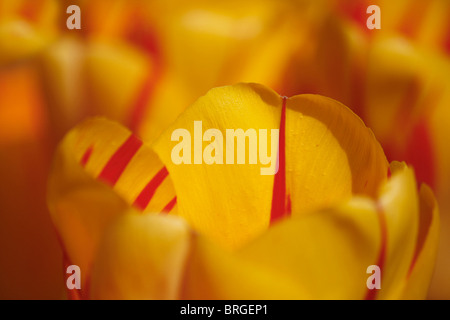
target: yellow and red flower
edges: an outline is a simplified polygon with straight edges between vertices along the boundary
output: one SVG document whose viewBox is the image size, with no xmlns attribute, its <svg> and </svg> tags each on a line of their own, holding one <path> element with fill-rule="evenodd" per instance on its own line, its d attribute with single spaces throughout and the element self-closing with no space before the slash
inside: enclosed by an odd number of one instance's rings
<svg viewBox="0 0 450 320">
<path fill-rule="evenodd" d="M 48 200 L 53 219 L 69 262 L 80 266 L 84 277 L 81 292 L 73 291 L 82 298 L 196 299 L 347 298 L 424 298 L 432 273 L 438 238 L 439 220 L 432 190 L 424 185 L 417 189 L 413 171 L 402 163 L 388 164 L 380 145 L 358 117 L 343 105 L 331 99 L 314 95 L 301 95 L 285 99 L 262 85 L 240 84 L 213 89 L 187 109 L 151 146 L 118 124 L 101 118 L 87 120 L 67 134 L 58 150 L 50 179 Z M 194 134 L 192 121 L 202 121 L 205 130 L 215 128 L 224 131 L 229 128 L 279 129 L 279 169 L 275 176 L 260 174 L 260 166 L 253 164 L 174 164 L 171 159 L 172 131 L 182 127 Z M 366 268 L 374 263 L 382 269 L 382 290 L 368 291 Z"/>
<path fill-rule="evenodd" d="M 450 187 L 450 154 L 447 147 L 449 121 L 448 106 L 450 102 L 448 50 L 449 1 L 334 1 L 228 1 L 221 4 L 198 0 L 185 3 L 178 1 L 146 1 L 103 0 L 75 1 L 82 9 L 82 29 L 68 31 L 65 26 L 65 8 L 74 1 L 38 0 L 4 0 L 0 5 L 0 159 L 1 180 L 0 205 L 1 251 L 9 257 L 0 264 L 1 297 L 57 297 L 60 289 L 60 254 L 52 236 L 52 230 L 43 196 L 50 159 L 56 144 L 68 130 L 87 116 L 101 115 L 122 124 L 155 149 L 161 135 L 193 101 L 213 87 L 244 81 L 263 83 L 284 95 L 315 93 L 331 97 L 347 105 L 371 127 L 390 161 L 400 160 L 413 167 L 419 183 L 425 182 L 435 191 L 442 213 L 441 248 L 431 297 L 448 297 L 450 255 L 444 251 L 450 236 L 448 226 L 450 203 L 446 193 Z M 168 192 L 158 205 L 147 207 L 145 211 L 158 212 L 178 201 L 172 211 L 177 211 L 186 186 L 179 186 L 178 172 L 159 163 L 145 177 L 157 176 L 177 192 Z M 366 30 L 366 9 L 369 4 L 378 4 L 382 11 L 382 30 Z M 22 280 L 26 270 L 35 260 L 46 261 L 35 268 L 37 281 L 30 284 Z M 190 229 L 205 231 L 206 226 L 189 214 L 186 218 Z M 271 186 L 261 183 L 259 189 L 266 197 L 256 208 L 272 200 Z M 319 203 L 333 205 L 338 196 L 333 193 L 334 197 L 321 194 Z M 306 211 L 316 211 L 311 198 L 301 199 Z M 193 201 L 202 215 L 210 209 L 201 201 Z M 421 196 L 421 206 L 433 207 L 429 196 Z M 264 231 L 269 227 L 258 219 L 252 227 Z M 425 234 L 429 220 L 424 219 L 418 234 Z M 97 152 L 105 152 L 92 149 L 92 159 L 85 163 L 87 172 Z M 316 186 L 306 184 L 305 195 L 309 195 Z M 238 205 L 247 211 L 253 200 Z M 259 109 L 247 118 L 258 120 Z M 375 191 L 369 196 L 375 203 L 379 195 Z M 205 191 L 204 198 L 215 199 L 215 195 Z M 351 19 L 343 20 L 336 17 L 338 12 Z M 291 198 L 291 211 L 299 204 Z M 94 250 L 86 239 L 86 252 Z M 274 117 L 270 123 L 274 128 L 279 119 Z M 213 178 L 222 182 L 223 172 Z M 292 161 L 300 155 L 285 155 Z M 288 194 L 290 176 L 287 172 L 286 177 Z M 225 240 L 214 239 L 226 247 Z M 238 248 L 241 240 L 233 240 Z M 22 202 L 24 193 L 30 196 Z M 11 230 L 17 231 L 11 240 Z M 132 195 L 137 198 L 137 187 Z M 91 126 L 107 126 L 100 123 Z"/>
</svg>

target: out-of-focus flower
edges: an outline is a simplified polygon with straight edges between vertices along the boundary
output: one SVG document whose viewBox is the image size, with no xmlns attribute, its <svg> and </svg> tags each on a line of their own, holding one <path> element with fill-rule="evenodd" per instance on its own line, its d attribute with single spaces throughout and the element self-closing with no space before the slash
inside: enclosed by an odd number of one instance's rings
<svg viewBox="0 0 450 320">
<path fill-rule="evenodd" d="M 57 33 L 57 1 L 51 0 L 28 1 L 24 0 L 13 1 L 9 0 L 4 0 L 0 5 L 0 66 L 30 57 L 46 47 L 55 37 Z"/>
<path fill-rule="evenodd" d="M 216 2 L 196 0 L 188 3 L 181 1 L 156 1 L 148 6 L 146 15 L 153 24 L 162 56 L 162 67 L 164 75 L 152 98 L 152 104 L 143 115 L 143 119 L 137 132 L 148 141 L 152 141 L 158 137 L 166 127 L 172 123 L 181 112 L 199 96 L 205 94 L 210 88 L 240 82 L 253 82 L 262 83 L 281 91 L 281 81 L 290 67 L 292 56 L 298 53 L 300 48 L 307 50 L 316 28 L 326 14 L 325 2 L 321 0 L 314 3 L 309 1 L 248 1 L 244 2 L 236 0 L 224 2 Z M 164 109 L 162 105 L 172 106 Z"/>
<path fill-rule="evenodd" d="M 68 261 L 81 266 L 83 283 L 81 293 L 75 291 L 71 294 L 83 298 L 187 298 L 258 299 L 281 298 L 425 298 L 432 271 L 437 244 L 439 224 L 436 204 L 431 190 L 423 184 L 418 192 L 413 171 L 404 164 L 394 163 L 389 167 L 380 145 L 358 117 L 343 105 L 331 99 L 308 94 L 285 99 L 262 85 L 240 84 L 213 89 L 187 109 L 150 147 L 118 123 L 98 118 L 88 120 L 69 132 L 59 146 L 49 183 L 48 199 L 53 220 L 61 238 Z M 275 175 L 260 175 L 260 164 L 174 164 L 171 159 L 172 149 L 176 143 L 171 138 L 174 129 L 184 128 L 195 138 L 194 121 L 202 121 L 202 130 L 217 129 L 224 133 L 226 129 L 280 129 L 277 144 L 279 169 Z M 377 264 L 382 270 L 381 291 L 371 291 L 366 288 L 367 266 Z"/>
<path fill-rule="evenodd" d="M 384 33 L 398 33 L 410 39 L 426 48 L 438 50 L 450 55 L 450 34 L 448 31 L 450 28 L 450 3 L 446 0 L 420 0 L 416 1 L 406 0 L 393 1 L 383 0 L 364 0 L 360 1 L 344 0 L 331 0 L 335 3 L 336 13 L 341 13 L 350 20 L 361 26 L 369 37 L 372 33 L 366 27 L 366 23 L 368 16 L 366 9 L 371 5 L 378 5 L 382 13 L 382 26 L 379 32 Z"/>
</svg>

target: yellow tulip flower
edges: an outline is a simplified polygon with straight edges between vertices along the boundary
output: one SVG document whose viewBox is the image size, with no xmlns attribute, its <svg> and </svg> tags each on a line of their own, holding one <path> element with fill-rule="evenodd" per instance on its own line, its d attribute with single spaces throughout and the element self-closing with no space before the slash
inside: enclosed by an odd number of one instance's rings
<svg viewBox="0 0 450 320">
<path fill-rule="evenodd" d="M 48 204 L 68 262 L 80 266 L 82 274 L 82 290 L 70 290 L 70 297 L 101 299 L 372 299 L 424 298 L 431 278 L 437 246 L 439 223 L 438 209 L 431 190 L 423 184 L 418 190 L 412 169 L 401 163 L 388 164 L 382 149 L 372 133 L 352 111 L 334 100 L 316 95 L 302 95 L 286 98 L 263 86 L 254 84 L 240 84 L 212 89 L 192 105 L 150 146 L 117 123 L 99 117 L 87 120 L 69 132 L 58 147 L 49 181 Z M 238 129 L 279 130 L 276 146 L 269 151 L 277 153 L 278 169 L 275 175 L 261 175 L 261 163 L 249 163 L 255 149 L 261 162 L 261 144 L 252 145 L 248 135 L 249 152 L 240 164 L 237 145 L 220 152 L 218 134 L 209 144 L 203 133 Z M 202 121 L 201 157 L 213 143 L 216 162 L 195 164 L 199 145 L 193 140 L 186 144 L 193 147 L 193 160 L 175 165 L 172 155 L 177 143 L 172 137 L 176 129 L 183 129 L 193 137 L 198 136 L 194 121 Z M 381 270 L 381 289 L 367 289 L 367 267 L 377 265 Z M 224 162 L 231 151 L 234 164 Z"/>
</svg>

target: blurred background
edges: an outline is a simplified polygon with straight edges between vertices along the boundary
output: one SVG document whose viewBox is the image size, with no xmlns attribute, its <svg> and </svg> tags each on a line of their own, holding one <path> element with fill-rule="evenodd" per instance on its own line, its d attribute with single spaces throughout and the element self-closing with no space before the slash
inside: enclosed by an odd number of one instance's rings
<svg viewBox="0 0 450 320">
<path fill-rule="evenodd" d="M 450 66 L 450 0 L 286 0 L 170 1 L 108 0 L 71 1 L 43 0 L 0 0 L 0 299 L 60 299 L 65 297 L 62 255 L 46 206 L 46 181 L 54 149 L 66 131 L 86 117 L 100 115 L 119 121 L 150 143 L 188 106 L 212 87 L 243 82 L 258 82 L 270 87 L 282 95 L 290 96 L 303 93 L 317 93 L 339 100 L 358 114 L 373 131 L 385 150 L 389 161 L 404 160 L 414 167 L 418 180 L 431 186 L 437 195 L 441 213 L 441 238 L 437 265 L 429 296 L 436 299 L 450 299 Z M 381 8 L 381 30 L 369 30 L 366 25 L 368 6 L 376 4 Z M 66 8 L 74 4 L 81 8 L 81 30 L 68 30 Z"/>
</svg>

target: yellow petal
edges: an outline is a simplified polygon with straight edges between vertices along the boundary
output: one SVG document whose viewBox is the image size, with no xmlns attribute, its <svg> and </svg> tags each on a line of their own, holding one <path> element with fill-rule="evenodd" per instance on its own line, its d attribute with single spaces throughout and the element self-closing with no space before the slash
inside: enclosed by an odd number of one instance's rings
<svg viewBox="0 0 450 320">
<path fill-rule="evenodd" d="M 422 185 L 420 191 L 420 209 L 419 232 L 414 255 L 409 271 L 405 288 L 403 290 L 402 298 L 407 299 L 425 299 L 434 269 L 439 241 L 439 217 L 437 203 L 431 190 L 427 185 Z"/>
<path fill-rule="evenodd" d="M 292 283 L 291 279 L 281 272 L 268 268 L 263 264 L 254 262 L 236 255 L 212 243 L 203 237 L 199 236 L 193 239 L 191 254 L 187 262 L 183 290 L 181 294 L 181 299 L 242 299 L 246 300 L 255 299 L 305 299 L 310 297 L 300 287 Z"/>
<path fill-rule="evenodd" d="M 176 74 L 167 72 L 160 77 L 155 85 L 154 89 L 151 93 L 151 98 L 147 103 L 147 109 L 142 112 L 140 121 L 136 130 L 139 134 L 147 143 L 152 144 L 170 124 L 174 122 L 181 113 L 192 103 L 197 99 L 200 94 L 195 93 L 191 90 L 187 89 L 185 85 L 181 83 Z"/>
<path fill-rule="evenodd" d="M 414 254 L 418 232 L 419 203 L 416 183 L 413 170 L 402 163 L 393 162 L 391 166 L 392 176 L 386 184 L 381 188 L 377 206 L 382 224 L 381 230 L 383 239 L 379 257 L 376 263 L 381 269 L 382 278 L 381 283 L 381 289 L 375 296 L 381 299 L 397 299 L 400 297 L 403 284 L 407 277 Z"/>
<path fill-rule="evenodd" d="M 350 202 L 335 208 L 301 215 L 288 220 L 284 220 L 270 228 L 263 236 L 241 250 L 238 254 L 242 257 L 270 269 L 275 274 L 281 273 L 291 279 L 292 286 L 300 287 L 308 299 L 361 299 L 365 297 L 367 290 L 366 283 L 368 276 L 366 268 L 376 260 L 380 247 L 380 236 L 378 220 L 375 204 L 367 198 L 353 198 Z"/>
<path fill-rule="evenodd" d="M 57 32 L 59 16 L 62 11 L 59 2 L 54 0 L 34 1 L 16 1 L 4 0 L 0 5 L 0 65 L 16 62 L 36 54 L 49 45 L 54 38 Z"/>
<path fill-rule="evenodd" d="M 277 17 L 282 14 L 279 3 L 272 1 L 250 1 L 242 2 L 233 0 L 226 2 L 214 2 L 195 1 L 188 3 L 178 2 L 176 6 L 160 1 L 154 2 L 151 8 L 153 17 L 161 34 L 162 47 L 167 48 L 166 60 L 172 69 L 180 76 L 187 87 L 197 95 L 201 94 L 210 88 L 228 83 L 233 83 L 242 79 L 239 75 L 247 76 L 247 68 L 252 68 L 254 64 L 268 54 L 273 58 L 271 64 L 279 64 L 283 59 L 283 54 L 291 41 L 285 46 L 276 51 L 270 50 L 260 44 L 268 42 L 275 42 L 276 36 L 285 22 Z M 265 70 L 272 69 L 265 66 L 258 70 L 254 70 L 258 79 L 251 80 L 262 80 L 258 73 L 270 72 Z"/>
<path fill-rule="evenodd" d="M 226 129 L 257 129 L 262 128 L 270 130 L 279 127 L 282 100 L 276 93 L 262 86 L 241 84 L 240 85 L 223 87 L 213 89 L 206 95 L 198 100 L 179 117 L 163 134 L 155 144 L 155 150 L 169 170 L 176 191 L 180 215 L 184 217 L 195 229 L 207 235 L 225 246 L 236 247 L 262 231 L 269 225 L 273 180 L 273 175 L 261 175 L 259 164 L 237 164 L 236 151 L 233 160 L 235 165 L 227 164 L 225 151 L 220 158 L 224 164 L 206 165 L 202 159 L 194 159 L 194 139 L 202 139 L 204 131 L 211 129 L 219 129 L 225 138 Z M 188 143 L 192 150 L 192 164 L 184 164 L 176 165 L 172 160 L 172 149 L 178 143 L 171 140 L 173 130 L 184 128 L 190 133 L 191 139 Z M 202 120 L 202 131 L 194 135 L 194 123 Z M 203 148 L 196 154 L 203 158 Z M 194 160 L 202 161 L 203 164 L 194 164 Z"/>
<path fill-rule="evenodd" d="M 22 20 L 16 20 L 14 21 L 1 21 L 0 26 L 0 65 L 2 65 L 22 59 L 37 53 L 45 47 L 50 42 L 46 35 L 41 34 L 26 21 Z"/>
<path fill-rule="evenodd" d="M 200 235 L 193 236 L 183 219 L 167 216 L 161 216 L 129 214 L 117 220 L 106 232 L 94 263 L 91 287 L 91 298 L 98 299 L 259 299 L 305 298 L 306 296 L 281 273 L 274 273 L 263 266 L 245 260 L 214 244 Z"/>
<path fill-rule="evenodd" d="M 99 242 L 103 235 L 104 229 L 117 217 L 125 213 L 128 207 L 126 203 L 111 189 L 108 186 L 97 183 L 83 171 L 71 169 L 71 172 L 78 178 L 71 181 L 71 186 L 62 187 L 59 191 L 50 191 L 49 198 L 49 206 L 53 223 L 57 231 L 63 252 L 68 264 L 74 264 L 79 266 L 83 272 L 82 277 L 82 288 L 84 288 L 89 281 L 90 271 L 93 258 L 97 250 Z M 55 183 L 51 181 L 50 188 L 57 188 Z"/>
<path fill-rule="evenodd" d="M 94 264 L 91 287 L 91 298 L 96 299 L 174 299 L 178 298 L 182 280 L 185 262 L 189 252 L 191 234 L 187 225 L 181 218 L 166 216 L 145 215 L 129 214 L 119 219 L 111 228 L 107 230 Z"/>
<path fill-rule="evenodd" d="M 43 86 L 48 97 L 48 107 L 51 129 L 55 139 L 61 139 L 68 130 L 78 123 L 88 114 L 87 105 L 92 106 L 86 102 L 87 97 L 84 73 L 85 47 L 80 39 L 66 38 L 62 38 L 42 53 L 42 72 L 45 85 Z"/>
<path fill-rule="evenodd" d="M 350 198 L 353 193 L 373 195 L 381 181 L 385 179 L 387 172 L 387 163 L 381 148 L 371 133 L 357 116 L 336 101 L 318 96 L 297 96 L 286 100 L 264 86 L 253 84 L 240 84 L 212 89 L 183 113 L 163 134 L 155 144 L 155 150 L 168 169 L 174 182 L 181 214 L 197 230 L 214 239 L 222 245 L 232 248 L 237 248 L 264 231 L 272 219 L 275 211 L 283 211 L 291 202 L 294 214 L 300 214 L 305 211 L 319 209 Z M 254 145 L 248 142 L 245 151 L 245 160 L 237 165 L 237 143 L 233 144 L 233 136 L 227 137 L 227 130 L 240 130 L 253 137 Z M 207 151 L 213 143 L 202 142 L 203 134 L 210 129 L 219 129 L 217 140 L 223 141 L 223 153 L 217 153 L 222 147 L 216 144 L 216 163 L 206 164 L 209 158 Z M 276 179 L 280 181 L 275 184 L 273 175 L 263 175 L 270 165 L 276 170 L 278 139 L 282 140 L 279 157 L 280 164 Z M 177 149 L 183 143 L 187 145 L 185 163 L 177 164 L 173 162 L 172 155 L 178 156 Z M 266 147 L 269 155 L 275 155 L 270 163 L 262 165 L 264 150 L 261 146 Z M 259 135 L 266 129 L 267 140 Z M 178 137 L 179 129 L 185 137 Z M 281 131 L 272 133 L 273 129 Z M 283 208 L 277 207 L 280 202 Z"/>
<path fill-rule="evenodd" d="M 100 239 L 107 225 L 131 206 L 143 211 L 176 213 L 176 198 L 171 181 L 166 170 L 154 152 L 126 129 L 111 121 L 96 118 L 87 120 L 69 132 L 58 148 L 49 181 L 48 202 L 52 217 L 70 261 L 78 265 L 88 273 Z"/>
<path fill-rule="evenodd" d="M 90 104 L 96 114 L 100 114 L 129 126 L 134 124 L 135 112 L 141 112 L 141 110 L 136 110 L 141 103 L 144 110 L 147 105 L 146 101 L 139 101 L 142 90 L 153 90 L 148 83 L 153 76 L 154 68 L 150 59 L 142 53 L 132 47 L 120 42 L 114 42 L 96 41 L 87 47 L 85 64 L 86 70 L 86 80 L 87 88 L 91 98 Z M 118 79 L 121 79 L 120 91 L 117 87 Z M 153 94 L 149 91 L 148 95 Z"/>
<path fill-rule="evenodd" d="M 375 196 L 380 185 L 386 178 L 388 168 L 386 159 L 382 150 L 372 133 L 356 115 L 345 106 L 331 99 L 316 95 L 300 95 L 288 99 L 286 115 L 286 158 L 287 194 L 291 197 L 293 215 L 330 206 L 351 197 L 356 194 Z"/>
</svg>

